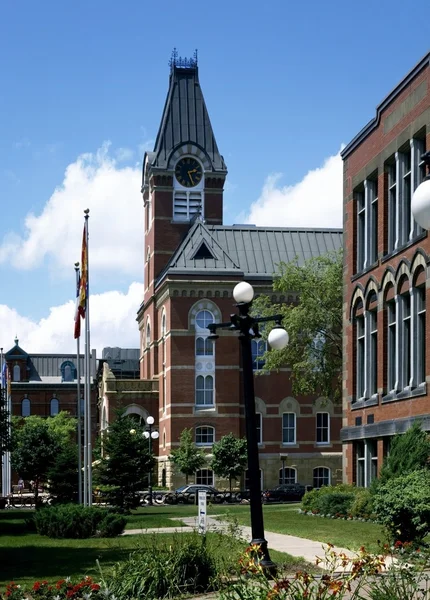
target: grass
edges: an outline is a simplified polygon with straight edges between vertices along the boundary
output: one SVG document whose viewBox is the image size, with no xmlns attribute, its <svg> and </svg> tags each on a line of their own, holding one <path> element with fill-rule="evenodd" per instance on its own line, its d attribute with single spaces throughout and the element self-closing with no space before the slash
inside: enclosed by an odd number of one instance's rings
<svg viewBox="0 0 430 600">
<path fill-rule="evenodd" d="M 72 540 L 52 539 L 28 532 L 24 521 L 32 514 L 28 511 L 10 510 L 0 512 L 0 592 L 4 590 L 5 585 L 12 580 L 22 585 L 45 579 L 51 582 L 67 576 L 78 577 L 89 575 L 98 577 L 97 558 L 100 562 L 103 570 L 108 569 L 113 563 L 126 559 L 132 550 L 149 551 L 158 540 L 168 541 L 174 535 L 189 535 L 184 533 L 176 534 L 129 535 L 111 539 L 95 538 L 80 540 Z M 129 517 L 129 524 L 137 528 L 135 523 L 140 523 L 145 527 L 152 527 L 155 522 L 161 523 L 171 515 L 179 517 L 196 515 L 196 506 L 181 506 L 179 507 L 158 507 L 141 509 Z M 208 534 L 208 539 L 220 557 L 232 565 L 236 564 L 239 556 L 246 546 L 246 542 L 223 535 Z M 285 564 L 291 572 L 305 567 L 303 561 L 287 554 L 273 551 L 273 559 L 280 564 Z"/>
</svg>

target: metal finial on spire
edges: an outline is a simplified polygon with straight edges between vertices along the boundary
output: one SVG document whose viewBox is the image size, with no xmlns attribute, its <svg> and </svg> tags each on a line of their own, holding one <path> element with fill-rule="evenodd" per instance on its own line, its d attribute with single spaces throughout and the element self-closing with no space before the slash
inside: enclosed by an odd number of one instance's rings
<svg viewBox="0 0 430 600">
<path fill-rule="evenodd" d="M 172 52 L 171 57 L 169 61 L 169 65 L 172 72 L 175 67 L 183 69 L 193 69 L 197 68 L 198 60 L 198 55 L 197 48 L 194 52 L 192 58 L 180 57 L 176 48 L 174 48 Z"/>
<path fill-rule="evenodd" d="M 19 340 L 16 334 L 15 338 L 14 342 L 15 340 L 15 345 L 18 346 Z"/>
</svg>

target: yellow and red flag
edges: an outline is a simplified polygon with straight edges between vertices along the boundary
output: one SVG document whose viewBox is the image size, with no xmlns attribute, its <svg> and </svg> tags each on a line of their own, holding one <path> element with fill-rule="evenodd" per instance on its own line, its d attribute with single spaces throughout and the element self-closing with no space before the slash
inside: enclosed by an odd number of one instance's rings
<svg viewBox="0 0 430 600">
<path fill-rule="evenodd" d="M 85 319 L 86 309 L 88 294 L 88 259 L 87 236 L 87 221 L 85 221 L 83 233 L 81 260 L 81 272 L 77 288 L 77 302 L 75 318 L 75 331 L 74 336 L 76 340 L 80 335 L 80 320 L 81 318 Z"/>
</svg>

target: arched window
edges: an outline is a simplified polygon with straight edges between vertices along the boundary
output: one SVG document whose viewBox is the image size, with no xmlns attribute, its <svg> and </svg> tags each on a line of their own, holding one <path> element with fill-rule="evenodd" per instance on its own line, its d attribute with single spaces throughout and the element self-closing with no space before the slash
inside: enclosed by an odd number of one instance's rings
<svg viewBox="0 0 430 600">
<path fill-rule="evenodd" d="M 297 483 L 297 470 L 294 468 L 288 467 L 284 467 L 286 468 L 281 468 L 279 471 L 279 483 L 280 485 L 285 484 L 293 484 Z"/>
<path fill-rule="evenodd" d="M 151 329 L 150 324 L 148 319 L 146 329 L 146 348 L 149 348 L 151 340 Z"/>
<path fill-rule="evenodd" d="M 26 398 L 24 398 L 21 403 L 21 416 L 24 417 L 30 416 L 31 412 L 31 406 L 30 399 Z"/>
<path fill-rule="evenodd" d="M 215 431 L 214 427 L 210 426 L 197 426 L 195 432 L 195 441 L 196 445 L 201 446 L 210 446 L 214 443 L 215 439 Z"/>
<path fill-rule="evenodd" d="M 251 343 L 253 364 L 253 370 L 259 370 L 263 368 L 265 363 L 263 359 L 264 354 L 267 350 L 267 341 L 260 339 L 252 339 Z"/>
<path fill-rule="evenodd" d="M 21 380 L 21 375 L 20 366 L 16 364 L 13 368 L 13 381 L 15 381 L 16 382 Z"/>
<path fill-rule="evenodd" d="M 419 386 L 425 383 L 425 357 L 426 339 L 425 335 L 426 327 L 426 302 L 425 273 L 424 269 L 420 269 L 415 278 L 414 286 L 411 291 L 413 295 L 414 313 L 413 342 L 414 346 L 413 350 L 414 380 L 414 385 Z"/>
<path fill-rule="evenodd" d="M 50 416 L 54 416 L 58 414 L 59 412 L 59 402 L 57 398 L 52 398 L 50 402 Z"/>
<path fill-rule="evenodd" d="M 214 484 L 214 475 L 212 470 L 208 469 L 201 469 L 196 472 L 195 477 L 195 481 L 197 485 L 208 485 L 213 486 Z"/>
<path fill-rule="evenodd" d="M 330 485 L 330 469 L 326 467 L 317 467 L 313 469 L 313 488 L 321 488 L 322 486 L 326 486 Z"/>
<path fill-rule="evenodd" d="M 282 418 L 282 444 L 296 444 L 296 414 L 291 412 L 288 413 L 283 413 Z"/>
<path fill-rule="evenodd" d="M 198 312 L 195 319 L 196 327 L 196 329 L 202 330 L 206 330 L 206 333 L 209 334 L 209 332 L 207 329 L 208 325 L 213 323 L 214 319 L 213 315 L 210 311 L 205 309 Z"/>
<path fill-rule="evenodd" d="M 214 403 L 214 387 L 213 378 L 211 375 L 205 376 L 200 375 L 196 377 L 196 406 L 212 406 Z"/>
<path fill-rule="evenodd" d="M 60 369 L 63 383 L 64 382 L 73 382 L 76 376 L 76 371 L 74 363 L 70 361 L 66 361 L 61 364 Z"/>
</svg>

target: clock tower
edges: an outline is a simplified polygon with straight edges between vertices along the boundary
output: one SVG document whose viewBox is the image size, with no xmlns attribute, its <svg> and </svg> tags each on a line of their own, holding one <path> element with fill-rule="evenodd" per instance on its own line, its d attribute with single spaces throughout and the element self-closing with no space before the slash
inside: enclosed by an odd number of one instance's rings
<svg viewBox="0 0 430 600">
<path fill-rule="evenodd" d="M 157 332 L 149 330 L 145 322 L 152 322 L 152 310 L 158 280 L 169 260 L 197 219 L 204 221 L 207 225 L 221 225 L 223 212 L 223 189 L 227 171 L 223 158 L 219 152 L 209 117 L 199 80 L 198 71 L 197 50 L 191 59 L 179 57 L 175 48 L 169 62 L 170 70 L 169 87 L 159 129 L 153 151 L 145 153 L 143 163 L 142 186 L 144 209 L 144 296 L 138 319 L 141 336 L 141 349 L 146 347 L 147 341 Z M 149 367 L 142 370 L 142 376 L 151 378 L 155 371 Z"/>
</svg>

